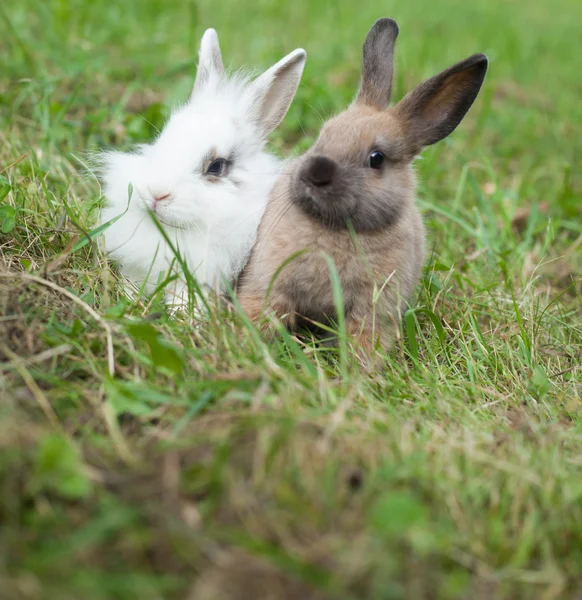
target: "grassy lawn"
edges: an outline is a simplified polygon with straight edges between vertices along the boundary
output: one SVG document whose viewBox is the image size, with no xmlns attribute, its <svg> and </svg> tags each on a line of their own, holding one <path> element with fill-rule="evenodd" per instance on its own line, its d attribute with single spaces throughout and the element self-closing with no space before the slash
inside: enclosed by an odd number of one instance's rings
<svg viewBox="0 0 582 600">
<path fill-rule="evenodd" d="M 416 0 L 378 3 L 343 0 L 166 1 L 4 0 L 0 6 L 0 590 L 5 600 L 185 599 L 189 600 L 298 599 L 555 599 L 582 598 L 582 93 L 579 0 Z M 376 370 L 365 371 L 352 348 L 347 356 L 290 338 L 265 345 L 238 315 L 212 310 L 212 318 L 199 329 L 167 317 L 159 299 L 135 303 L 125 298 L 116 274 L 96 248 L 78 243 L 94 226 L 101 200 L 99 185 L 84 166 L 91 150 L 148 141 L 176 103 L 185 99 L 192 84 L 199 38 L 206 27 L 217 28 L 226 64 L 265 68 L 298 46 L 308 50 L 308 63 L 297 97 L 270 145 L 280 154 L 307 148 L 316 136 L 321 120 L 348 105 L 359 79 L 362 41 L 375 18 L 390 15 L 399 22 L 394 100 L 424 78 L 475 52 L 486 52 L 492 63 L 482 93 L 465 121 L 447 141 L 428 149 L 417 163 L 420 203 L 429 231 L 426 273 L 397 345 Z"/>
</svg>

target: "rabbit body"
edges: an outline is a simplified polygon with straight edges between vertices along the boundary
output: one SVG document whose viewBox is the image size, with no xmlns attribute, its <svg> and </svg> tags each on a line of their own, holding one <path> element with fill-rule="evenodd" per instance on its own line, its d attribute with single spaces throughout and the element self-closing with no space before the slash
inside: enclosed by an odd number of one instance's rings
<svg viewBox="0 0 582 600">
<path fill-rule="evenodd" d="M 102 213 L 102 223 L 110 223 L 104 234 L 106 250 L 132 285 L 152 293 L 163 279 L 172 274 L 175 281 L 165 289 L 167 302 L 182 307 L 188 300 L 185 270 L 194 276 L 200 286 L 222 292 L 226 283 L 235 281 L 248 259 L 269 194 L 281 169 L 281 162 L 264 150 L 267 135 L 283 120 L 298 85 L 305 61 L 305 51 L 297 49 L 254 80 L 240 73 L 229 77 L 225 74 L 215 30 L 207 30 L 202 40 L 197 77 L 191 97 L 186 104 L 174 112 L 158 137 L 152 144 L 141 145 L 133 153 L 109 152 L 101 156 L 101 173 L 107 202 Z"/>
<path fill-rule="evenodd" d="M 484 55 L 474 55 L 421 84 L 394 107 L 387 108 L 391 92 L 393 53 L 398 30 L 395 21 L 380 18 L 370 30 L 365 43 L 362 82 L 354 103 L 346 110 L 325 123 L 315 144 L 280 177 L 273 190 L 248 264 L 241 276 L 238 293 L 241 306 L 253 321 L 260 323 L 264 309 L 270 309 L 290 328 L 313 321 L 327 325 L 337 317 L 327 256 L 334 261 L 342 287 L 344 312 L 347 328 L 364 351 L 370 352 L 378 341 L 386 348 L 393 340 L 398 321 L 420 278 L 424 259 L 424 228 L 415 201 L 415 181 L 411 163 L 424 147 L 445 137 L 455 129 L 474 101 L 485 76 L 488 61 Z"/>
<path fill-rule="evenodd" d="M 259 229 L 258 241 L 252 252 L 251 259 L 241 278 L 239 297 L 242 307 L 253 320 L 258 321 L 264 308 L 265 295 L 274 276 L 284 260 L 296 253 L 296 258 L 286 265 L 270 291 L 269 306 L 293 329 L 299 324 L 326 323 L 336 312 L 326 255 L 332 259 L 341 281 L 345 316 L 350 332 L 357 337 L 363 325 L 372 326 L 372 321 L 376 320 L 375 329 L 382 332 L 384 344 L 388 344 L 403 299 L 410 298 L 420 277 L 424 258 L 424 227 L 419 213 L 414 204 L 413 197 L 407 198 L 397 221 L 390 226 L 390 237 L 381 232 L 354 237 L 350 231 L 313 227 L 313 219 L 289 199 L 289 175 L 282 175 L 273 191 L 273 201 L 269 202 Z M 410 171 L 402 176 L 412 179 L 414 174 Z"/>
</svg>

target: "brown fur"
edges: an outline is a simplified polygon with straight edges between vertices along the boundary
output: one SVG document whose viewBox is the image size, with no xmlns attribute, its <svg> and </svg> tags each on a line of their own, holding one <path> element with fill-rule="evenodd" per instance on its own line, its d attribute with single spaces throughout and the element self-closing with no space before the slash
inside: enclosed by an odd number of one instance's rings
<svg viewBox="0 0 582 600">
<path fill-rule="evenodd" d="M 399 29 L 390 19 L 381 19 L 372 28 L 364 46 L 364 72 L 361 88 L 352 106 L 325 124 L 314 146 L 290 166 L 289 172 L 281 176 L 273 191 L 259 229 L 257 242 L 239 283 L 239 300 L 244 311 L 255 322 L 260 324 L 264 309 L 269 308 L 290 328 L 294 328 L 300 319 L 324 323 L 336 317 L 329 268 L 323 252 L 333 259 L 341 281 L 347 328 L 363 351 L 369 354 L 378 340 L 385 347 L 389 346 L 401 313 L 419 281 L 424 257 L 424 228 L 414 201 L 415 185 L 411 162 L 422 147 L 445 137 L 457 126 L 474 100 L 484 78 L 487 61 L 483 55 L 474 56 L 422 84 L 395 107 L 385 110 L 390 96 L 394 43 Z M 371 168 L 367 160 L 372 151 L 381 151 L 385 158 L 380 168 Z M 294 254 L 301 253 L 280 272 L 267 296 L 273 278 L 283 263 Z"/>
</svg>

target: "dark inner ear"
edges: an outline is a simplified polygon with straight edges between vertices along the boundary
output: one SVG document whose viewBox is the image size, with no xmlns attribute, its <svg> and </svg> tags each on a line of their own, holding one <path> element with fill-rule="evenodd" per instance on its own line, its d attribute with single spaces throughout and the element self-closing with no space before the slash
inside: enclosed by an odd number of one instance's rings
<svg viewBox="0 0 582 600">
<path fill-rule="evenodd" d="M 386 108 L 390 99 L 392 85 L 394 46 L 399 32 L 397 24 L 392 19 L 384 18 L 378 20 L 370 30 L 363 47 L 363 69 L 361 85 L 356 98 L 356 103 L 374 107 L 380 110 Z"/>
<path fill-rule="evenodd" d="M 484 54 L 476 54 L 424 82 L 407 95 L 395 108 L 396 113 L 402 121 L 417 152 L 424 146 L 433 144 L 448 136 L 460 123 L 477 97 L 487 71 L 488 61 Z"/>
</svg>

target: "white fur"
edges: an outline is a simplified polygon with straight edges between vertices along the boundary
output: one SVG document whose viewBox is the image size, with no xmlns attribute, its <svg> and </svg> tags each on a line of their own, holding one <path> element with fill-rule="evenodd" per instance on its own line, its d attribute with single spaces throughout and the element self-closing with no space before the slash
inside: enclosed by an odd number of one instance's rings
<svg viewBox="0 0 582 600">
<path fill-rule="evenodd" d="M 190 101 L 174 112 L 158 138 L 150 145 L 142 145 L 132 153 L 111 152 L 102 155 L 102 177 L 106 202 L 101 219 L 103 223 L 122 215 L 104 233 L 106 251 L 119 264 L 122 273 L 131 283 L 152 293 L 173 262 L 179 280 L 166 294 L 166 299 L 173 304 L 182 304 L 187 300 L 185 281 L 172 250 L 156 226 L 150 212 L 154 207 L 154 196 L 171 195 L 169 200 L 158 203 L 155 209 L 156 218 L 200 285 L 224 292 L 224 281 L 233 282 L 246 264 L 268 196 L 281 169 L 281 162 L 264 151 L 265 136 L 282 120 L 297 88 L 305 60 L 305 53 L 301 50 L 293 52 L 253 82 L 239 75 L 228 78 L 224 75 L 215 31 L 209 29 L 202 40 L 197 80 Z M 205 172 L 211 155 L 233 160 L 225 176 L 217 178 L 208 177 Z M 279 97 L 280 118 L 273 120 L 273 96 Z M 265 76 L 272 81 L 265 87 Z M 268 111 L 261 108 L 269 103 Z"/>
</svg>

